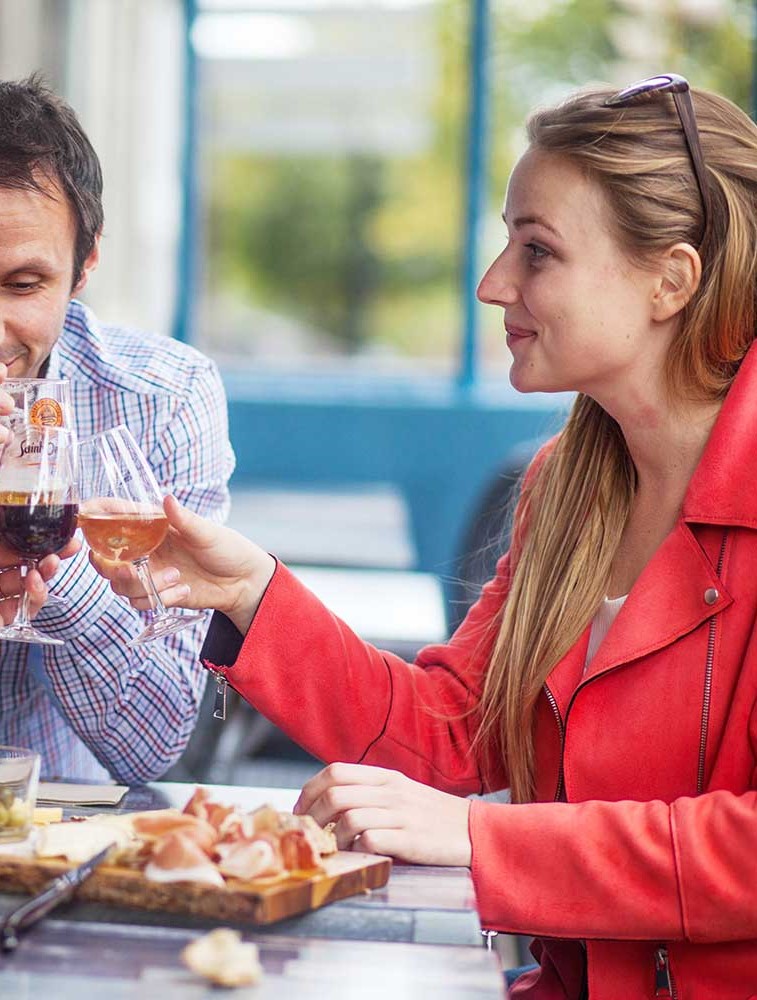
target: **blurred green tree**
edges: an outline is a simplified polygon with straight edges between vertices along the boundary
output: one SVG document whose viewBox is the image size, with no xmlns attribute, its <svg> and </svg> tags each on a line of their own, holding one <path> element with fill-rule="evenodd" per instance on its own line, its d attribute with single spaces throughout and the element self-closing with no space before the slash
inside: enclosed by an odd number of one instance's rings
<svg viewBox="0 0 757 1000">
<path fill-rule="evenodd" d="M 463 148 L 467 102 L 467 40 L 471 4 L 466 0 L 440 0 L 436 11 L 434 43 L 438 53 L 438 85 L 430 110 L 433 120 L 428 147 L 411 156 L 381 158 L 375 155 L 271 156 L 209 150 L 210 190 L 208 235 L 209 287 L 263 308 L 286 313 L 342 351 L 354 352 L 382 342 L 397 354 L 453 354 L 460 320 L 456 304 L 462 224 Z M 492 129 L 491 184 L 492 206 L 501 201 L 505 180 L 518 151 L 523 120 L 530 106 L 557 98 L 576 85 L 595 80 L 616 80 L 625 67 L 637 68 L 637 77 L 672 67 L 688 76 L 692 83 L 716 89 L 748 108 L 752 65 L 751 0 L 721 0 L 706 20 L 690 0 L 661 0 L 652 6 L 631 0 L 492 0 Z M 630 42 L 648 37 L 648 55 L 640 58 Z"/>
</svg>

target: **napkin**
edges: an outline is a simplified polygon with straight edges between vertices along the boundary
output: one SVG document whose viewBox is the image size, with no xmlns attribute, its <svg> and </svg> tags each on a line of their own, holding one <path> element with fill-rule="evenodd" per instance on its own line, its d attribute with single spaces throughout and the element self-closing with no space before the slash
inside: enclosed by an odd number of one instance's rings
<svg viewBox="0 0 757 1000">
<path fill-rule="evenodd" d="M 54 782 L 39 782 L 36 802 L 57 805 L 78 805 L 117 806 L 121 801 L 128 790 L 128 786 L 107 784 L 81 784 Z"/>
</svg>

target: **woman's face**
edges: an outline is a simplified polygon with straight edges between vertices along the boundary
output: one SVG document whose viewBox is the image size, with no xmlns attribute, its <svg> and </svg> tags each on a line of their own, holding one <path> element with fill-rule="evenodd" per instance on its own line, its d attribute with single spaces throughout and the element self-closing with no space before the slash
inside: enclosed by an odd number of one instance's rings
<svg viewBox="0 0 757 1000">
<path fill-rule="evenodd" d="M 510 381 L 520 392 L 580 390 L 606 406 L 621 387 L 659 377 L 669 341 L 667 330 L 653 330 L 651 306 L 660 275 L 634 266 L 622 252 L 612 233 L 609 208 L 602 190 L 567 159 L 530 149 L 516 165 L 508 187 L 504 216 L 509 235 L 508 244 L 483 276 L 477 293 L 481 301 L 503 307 L 507 342 L 513 357 Z"/>
</svg>

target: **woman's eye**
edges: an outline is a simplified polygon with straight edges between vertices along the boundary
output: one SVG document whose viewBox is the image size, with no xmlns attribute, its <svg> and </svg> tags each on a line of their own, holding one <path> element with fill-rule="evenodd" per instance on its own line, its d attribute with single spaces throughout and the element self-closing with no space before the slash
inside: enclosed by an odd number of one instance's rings
<svg viewBox="0 0 757 1000">
<path fill-rule="evenodd" d="M 525 246 L 528 252 L 528 257 L 531 262 L 535 262 L 540 261 L 550 256 L 550 251 L 538 244 L 533 242 L 525 244 Z"/>
</svg>

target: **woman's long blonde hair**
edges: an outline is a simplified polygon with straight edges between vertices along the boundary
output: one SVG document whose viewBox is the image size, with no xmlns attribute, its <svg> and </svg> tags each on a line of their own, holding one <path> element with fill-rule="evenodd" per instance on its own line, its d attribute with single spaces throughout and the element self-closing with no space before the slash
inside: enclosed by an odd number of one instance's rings
<svg viewBox="0 0 757 1000">
<path fill-rule="evenodd" d="M 705 224 L 702 201 L 671 95 L 660 95 L 621 110 L 602 106 L 610 91 L 594 90 L 578 93 L 559 106 L 534 113 L 527 124 L 531 147 L 568 159 L 603 189 L 613 219 L 616 239 L 629 258 L 642 265 L 679 240 L 699 248 L 704 272 L 699 288 L 682 314 L 680 328 L 668 352 L 666 377 L 671 399 L 713 400 L 723 397 L 755 336 L 757 249 L 757 128 L 744 113 L 724 98 L 701 90 L 693 93 L 712 203 L 712 214 Z M 550 671 L 580 637 L 607 592 L 610 571 L 635 491 L 635 470 L 619 426 L 592 398 L 579 394 L 563 432 L 524 491 L 515 517 L 512 578 L 482 695 L 479 745 L 493 743 L 507 764 L 513 801 L 530 801 L 535 795 L 533 728 L 537 701 Z"/>
</svg>

